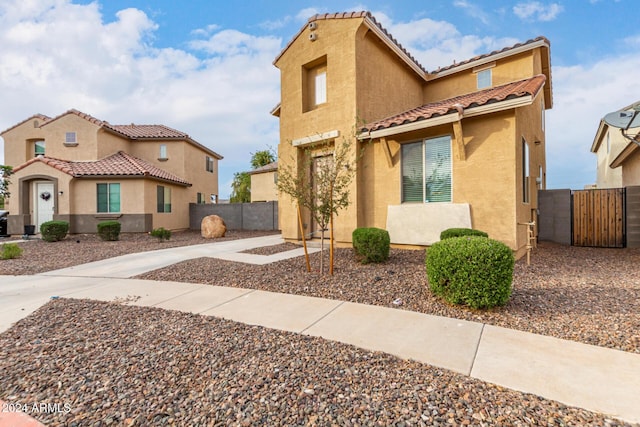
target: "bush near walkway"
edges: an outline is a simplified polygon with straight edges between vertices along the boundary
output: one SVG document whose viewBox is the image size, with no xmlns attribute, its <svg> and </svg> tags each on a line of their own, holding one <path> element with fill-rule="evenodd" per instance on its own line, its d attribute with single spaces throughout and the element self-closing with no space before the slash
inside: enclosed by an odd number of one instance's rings
<svg viewBox="0 0 640 427">
<path fill-rule="evenodd" d="M 429 285 L 432 292 L 452 304 L 468 306 L 475 309 L 484 308 L 489 308 L 506 304 L 511 294 L 511 289 L 515 260 L 511 249 L 501 242 L 481 236 L 466 236 L 445 239 L 435 243 L 427 250 L 426 259 L 426 268 Z"/>
</svg>

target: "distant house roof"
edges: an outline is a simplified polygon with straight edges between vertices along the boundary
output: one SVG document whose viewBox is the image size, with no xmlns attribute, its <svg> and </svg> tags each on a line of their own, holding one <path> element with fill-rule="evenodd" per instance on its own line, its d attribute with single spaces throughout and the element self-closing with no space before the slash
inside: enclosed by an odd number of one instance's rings
<svg viewBox="0 0 640 427">
<path fill-rule="evenodd" d="M 268 164 L 255 169 L 248 172 L 250 175 L 264 173 L 270 172 L 277 171 L 278 167 L 278 163 L 279 162 L 275 161 Z"/>
<path fill-rule="evenodd" d="M 467 113 L 467 108 L 471 111 L 475 108 L 525 97 L 535 98 L 538 93 L 544 86 L 546 79 L 545 75 L 538 75 L 531 78 L 514 82 L 488 89 L 427 104 L 366 125 L 360 129 L 361 133 L 368 133 L 385 129 L 389 129 L 455 113 L 462 114 L 463 110 Z M 397 133 L 404 131 L 399 128 Z"/>
<path fill-rule="evenodd" d="M 19 171 L 37 162 L 41 162 L 76 178 L 105 177 L 144 177 L 178 184 L 186 186 L 191 186 L 191 184 L 183 179 L 175 175 L 161 169 L 142 159 L 130 155 L 122 151 L 95 161 L 68 161 L 45 156 L 38 156 L 13 169 L 14 173 Z"/>
<path fill-rule="evenodd" d="M 149 125 L 143 124 L 115 125 L 74 109 L 71 109 L 53 118 L 39 114 L 33 116 L 3 131 L 0 135 L 5 133 L 18 126 L 30 120 L 35 119 L 41 120 L 40 127 L 44 127 L 64 116 L 71 114 L 76 115 L 108 131 L 118 134 L 131 140 L 183 140 L 197 146 L 218 159 L 223 159 L 221 155 L 194 140 L 187 134 L 164 125 Z"/>
</svg>

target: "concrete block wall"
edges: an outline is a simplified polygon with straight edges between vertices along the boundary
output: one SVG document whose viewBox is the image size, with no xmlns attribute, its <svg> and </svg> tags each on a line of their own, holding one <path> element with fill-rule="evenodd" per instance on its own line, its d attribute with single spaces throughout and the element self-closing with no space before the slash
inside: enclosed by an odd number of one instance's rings
<svg viewBox="0 0 640 427">
<path fill-rule="evenodd" d="M 274 201 L 270 202 L 244 203 L 214 204 L 199 204 L 191 203 L 189 211 L 190 221 L 190 229 L 195 230 L 200 230 L 202 220 L 205 216 L 212 215 L 218 215 L 224 220 L 225 224 L 229 230 L 248 230 L 271 231 L 279 230 L 278 215 L 278 202 Z"/>
</svg>

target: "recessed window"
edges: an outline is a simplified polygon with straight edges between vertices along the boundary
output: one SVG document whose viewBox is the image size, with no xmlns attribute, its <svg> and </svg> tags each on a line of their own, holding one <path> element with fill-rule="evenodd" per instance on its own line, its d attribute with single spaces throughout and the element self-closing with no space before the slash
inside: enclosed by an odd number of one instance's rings
<svg viewBox="0 0 640 427">
<path fill-rule="evenodd" d="M 206 156 L 206 171 L 209 172 L 213 173 L 214 171 L 214 160 L 212 157 L 208 156 Z"/>
<path fill-rule="evenodd" d="M 99 183 L 97 186 L 97 212 L 102 213 L 116 213 L 120 212 L 120 183 Z"/>
<path fill-rule="evenodd" d="M 165 160 L 168 158 L 167 155 L 167 147 L 165 144 L 161 144 L 159 147 L 159 159 L 161 160 Z"/>
<path fill-rule="evenodd" d="M 481 89 L 488 88 L 492 86 L 492 70 L 490 69 L 487 69 L 477 72 L 477 89 Z"/>
<path fill-rule="evenodd" d="M 522 142 L 522 183 L 523 199 L 523 203 L 529 203 L 530 199 L 529 183 L 530 179 L 529 162 L 529 147 L 525 139 L 523 137 Z"/>
<path fill-rule="evenodd" d="M 197 204 L 204 204 L 205 202 L 203 193 L 198 192 L 197 195 Z"/>
<path fill-rule="evenodd" d="M 40 155 L 45 155 L 45 141 L 35 141 L 34 144 L 34 156 L 36 157 Z"/>
<path fill-rule="evenodd" d="M 302 70 L 303 80 L 303 111 L 305 112 L 310 111 L 327 102 L 327 66 L 326 57 L 324 57 L 305 65 Z"/>
<path fill-rule="evenodd" d="M 444 136 L 413 143 L 402 145 L 402 202 L 452 202 L 452 175 L 451 142 L 450 136 Z"/>
<path fill-rule="evenodd" d="M 163 186 L 157 186 L 157 213 L 171 213 L 171 188 Z"/>
</svg>

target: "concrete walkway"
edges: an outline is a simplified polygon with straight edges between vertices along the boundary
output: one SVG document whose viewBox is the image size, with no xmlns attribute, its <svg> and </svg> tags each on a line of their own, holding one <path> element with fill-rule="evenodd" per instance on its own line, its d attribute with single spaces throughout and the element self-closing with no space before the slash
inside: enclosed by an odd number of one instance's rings
<svg viewBox="0 0 640 427">
<path fill-rule="evenodd" d="M 172 282 L 159 282 L 126 278 L 186 259 L 205 256 L 260 264 L 302 254 L 301 249 L 268 256 L 241 254 L 242 250 L 276 244 L 282 241 L 279 236 L 262 237 L 135 254 L 31 276 L 0 276 L 0 332 L 38 308 L 52 297 L 85 298 L 106 301 L 120 300 L 132 305 L 149 306 L 219 317 L 250 324 L 315 336 L 387 353 L 448 369 L 482 380 L 604 414 L 633 423 L 640 423 L 640 355 L 462 320 L 440 317 L 403 310 L 325 299 L 245 289 Z"/>
</svg>

